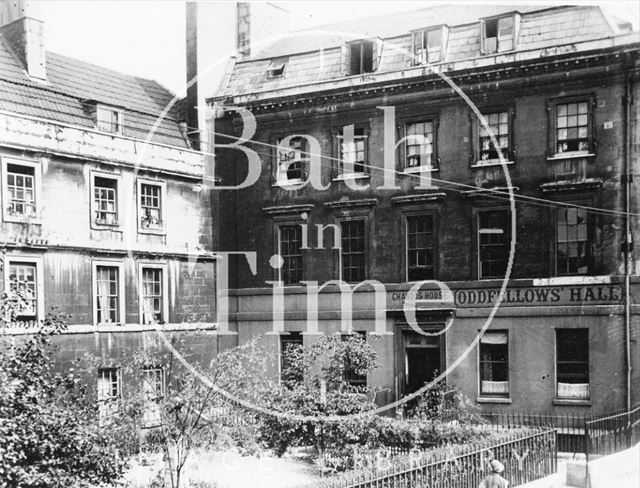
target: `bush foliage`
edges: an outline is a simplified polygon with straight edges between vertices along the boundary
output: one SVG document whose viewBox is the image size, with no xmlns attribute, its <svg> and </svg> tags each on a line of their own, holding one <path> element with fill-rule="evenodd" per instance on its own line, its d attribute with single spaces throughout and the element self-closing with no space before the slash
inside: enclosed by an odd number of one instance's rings
<svg viewBox="0 0 640 488">
<path fill-rule="evenodd" d="M 40 488 L 55 486 L 68 486 L 81 487 L 110 482 L 120 477 L 126 464 L 125 460 L 118 454 L 119 436 L 117 431 L 100 428 L 98 423 L 94 404 L 88 397 L 84 382 L 76 372 L 56 373 L 51 369 L 53 350 L 50 337 L 64 330 L 64 317 L 52 314 L 31 335 L 22 337 L 3 336 L 0 345 L 0 460 L 0 486 Z"/>
</svg>

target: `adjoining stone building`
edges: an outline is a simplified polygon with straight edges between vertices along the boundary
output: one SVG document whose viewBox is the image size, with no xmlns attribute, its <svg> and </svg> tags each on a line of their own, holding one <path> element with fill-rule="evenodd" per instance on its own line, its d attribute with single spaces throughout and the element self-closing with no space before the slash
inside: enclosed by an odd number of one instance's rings
<svg viewBox="0 0 640 488">
<path fill-rule="evenodd" d="M 381 390 L 376 399 L 382 405 L 412 392 L 446 369 L 446 382 L 482 408 L 601 412 L 640 402 L 640 318 L 638 314 L 638 254 L 630 245 L 639 239 L 637 183 L 628 177 L 639 172 L 639 37 L 632 25 L 595 6 L 441 6 L 290 33 L 256 47 L 243 36 L 243 53 L 234 62 L 219 93 L 209 100 L 217 144 L 237 143 L 244 126 L 237 112 L 246 109 L 256 118 L 257 129 L 243 145 L 259 154 L 262 169 L 258 180 L 239 190 L 221 192 L 221 250 L 258 253 L 255 271 L 243 257 L 230 261 L 230 324 L 240 344 L 257 335 L 277 355 L 288 343 L 314 340 L 308 332 L 308 282 L 376 280 L 385 286 L 384 304 L 377 304 L 372 288 L 362 285 L 353 292 L 352 331 L 363 332 L 378 351 L 382 366 L 365 381 Z M 239 150 L 217 146 L 216 173 L 224 185 L 238 185 L 248 179 L 247 157 Z M 329 285 L 318 294 L 318 331 L 326 333 L 342 332 L 339 288 Z M 439 292 L 436 285 L 425 285 L 417 298 L 428 298 L 412 308 L 425 335 L 410 328 L 404 310 L 407 292 L 418 280 L 439 280 L 452 292 Z M 285 330 L 274 330 L 274 281 L 284 285 L 282 312 Z M 512 235 L 516 242 L 511 271 L 501 305 L 495 306 L 508 268 Z M 319 174 L 323 190 L 304 183 Z M 374 324 L 381 308 L 386 336 Z M 284 266 L 274 268 L 273 254 L 281 255 Z M 336 228 L 341 249 L 332 248 Z M 244 24 L 250 12 L 240 5 Z M 510 194 L 515 201 L 513 222 Z"/>
<path fill-rule="evenodd" d="M 10 294 L 19 289 L 29 298 L 18 314 L 23 327 L 9 331 L 14 334 L 29 333 L 29 321 L 42 320 L 52 307 L 70 315 L 68 331 L 56 338 L 62 361 L 73 361 L 88 352 L 102 356 L 106 365 L 98 379 L 101 396 L 120 395 L 123 385 L 118 356 L 123 350 L 152 343 L 158 323 L 164 331 L 182 331 L 193 355 L 205 358 L 215 353 L 211 333 L 215 320 L 214 256 L 212 252 L 211 206 L 202 154 L 190 148 L 173 93 L 153 81 L 123 74 L 44 50 L 44 26 L 34 2 L 4 1 L 0 5 L 0 114 L 1 208 L 0 240 L 4 253 L 2 288 Z M 162 379 L 161 368 L 146 373 Z"/>
</svg>

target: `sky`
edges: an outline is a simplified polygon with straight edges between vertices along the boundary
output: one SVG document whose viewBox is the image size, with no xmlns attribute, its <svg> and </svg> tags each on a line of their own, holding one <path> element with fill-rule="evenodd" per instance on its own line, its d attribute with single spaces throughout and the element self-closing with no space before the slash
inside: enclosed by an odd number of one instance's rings
<svg viewBox="0 0 640 488">
<path fill-rule="evenodd" d="M 153 79 L 175 92 L 181 92 L 186 79 L 185 2 L 181 0 L 45 0 L 38 2 L 45 25 L 45 42 L 48 50 L 97 64 L 126 73 Z M 291 25 L 297 28 L 308 28 L 335 22 L 410 10 L 440 3 L 436 1 L 347 1 L 307 0 L 291 2 L 273 2 L 291 12 Z M 571 2 L 578 3 L 603 4 L 621 16 L 640 24 L 640 15 L 637 2 L 603 2 Z M 520 2 L 512 0 L 507 2 L 481 0 L 474 3 L 506 3 L 514 5 Z M 519 3 L 533 4 L 537 2 L 527 1 Z M 550 5 L 553 1 L 545 1 L 543 5 Z M 230 31 L 223 31 L 226 36 Z"/>
</svg>

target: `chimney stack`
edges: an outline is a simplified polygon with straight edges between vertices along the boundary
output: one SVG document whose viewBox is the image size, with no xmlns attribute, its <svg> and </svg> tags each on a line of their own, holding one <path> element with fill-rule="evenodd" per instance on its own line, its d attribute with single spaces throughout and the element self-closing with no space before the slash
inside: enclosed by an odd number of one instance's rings
<svg viewBox="0 0 640 488">
<path fill-rule="evenodd" d="M 46 80 L 46 60 L 44 44 L 44 27 L 38 3 L 26 0 L 0 0 L 0 35 L 6 39 L 14 54 L 20 61 L 29 76 L 41 80 Z"/>
<path fill-rule="evenodd" d="M 270 2 L 238 2 L 236 14 L 236 49 L 241 56 L 247 56 L 255 53 L 255 45 L 259 42 L 279 35 L 283 35 L 289 32 L 290 28 L 290 12 Z"/>
</svg>

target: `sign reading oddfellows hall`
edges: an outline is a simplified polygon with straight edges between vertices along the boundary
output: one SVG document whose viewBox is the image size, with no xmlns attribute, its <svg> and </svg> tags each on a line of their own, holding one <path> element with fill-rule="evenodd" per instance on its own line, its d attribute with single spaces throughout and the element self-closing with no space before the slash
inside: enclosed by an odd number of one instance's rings
<svg viewBox="0 0 640 488">
<path fill-rule="evenodd" d="M 623 173 L 640 173 L 638 147 L 628 135 L 639 133 L 640 107 L 640 37 L 629 21 L 612 17 L 597 6 L 464 6 L 435 6 L 368 20 L 364 39 L 359 20 L 318 29 L 290 33 L 288 40 L 254 46 L 250 32 L 216 96 L 208 99 L 222 143 L 241 144 L 245 152 L 229 145 L 216 148 L 216 174 L 236 191 L 221 192 L 219 205 L 228 215 L 220 232 L 222 249 L 256 251 L 256 267 L 232 262 L 231 323 L 240 344 L 256 335 L 278 355 L 288 343 L 314 340 L 306 331 L 307 287 L 302 283 L 341 280 L 354 284 L 373 279 L 383 286 L 382 299 L 364 284 L 352 292 L 351 330 L 363 333 L 377 351 L 380 367 L 360 381 L 380 390 L 375 400 L 383 404 L 418 389 L 438 372 L 446 371 L 446 383 L 481 409 L 600 413 L 640 402 L 640 339 L 635 289 L 627 301 L 626 274 L 634 274 L 638 250 L 623 245 L 628 235 L 640 243 L 637 201 L 625 209 L 625 192 L 637 192 Z M 336 286 L 319 292 L 317 329 L 325 334 L 341 332 L 341 300 Z M 283 329 L 273 334 L 272 283 L 284 284 Z M 424 286 L 407 314 L 407 292 L 420 280 L 436 280 L 449 286 L 450 296 L 436 286 Z M 314 229 L 336 229 L 340 246 L 323 246 Z M 251 150 L 260 163 L 258 179 L 244 184 Z M 512 236 L 515 248 L 509 281 L 499 306 L 495 307 L 509 261 Z M 255 117 L 255 129 L 248 142 L 243 130 L 246 112 Z M 474 106 L 459 97 L 440 73 L 467 95 Z M 280 254 L 283 265 L 274 270 L 270 256 Z M 389 334 L 379 334 L 375 323 L 382 319 Z M 408 315 L 414 314 L 419 330 L 412 328 Z M 431 174 L 429 189 L 421 184 Z M 274 24 L 274 36 L 283 32 Z M 509 192 L 515 200 L 512 213 Z"/>
</svg>

